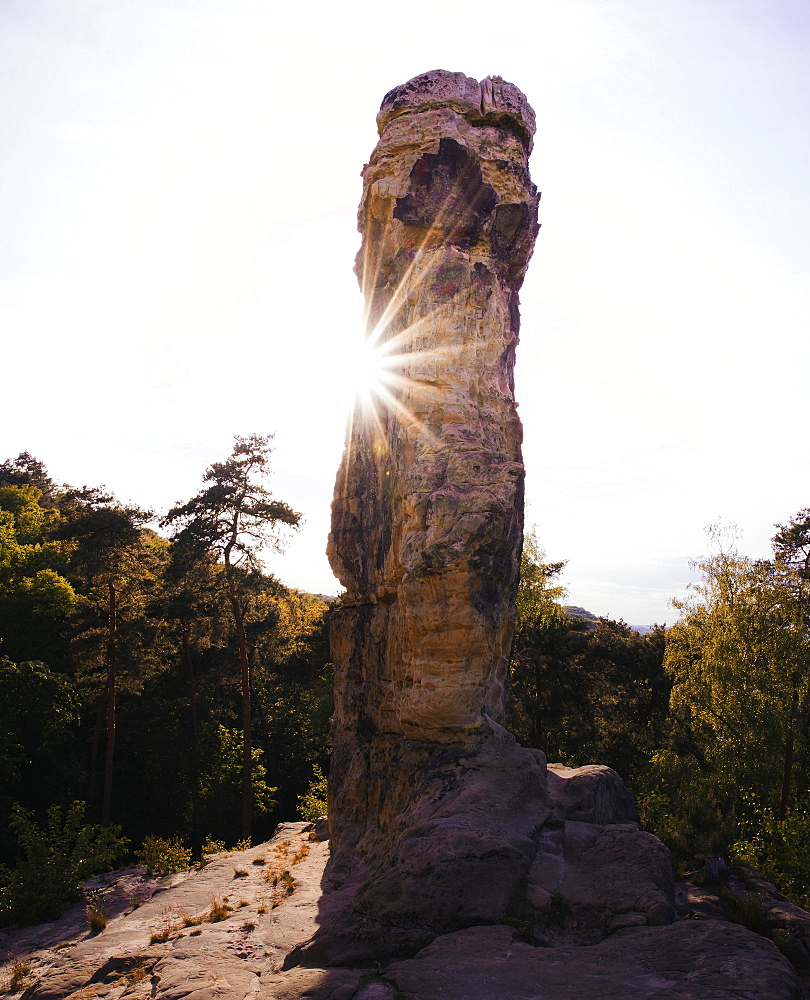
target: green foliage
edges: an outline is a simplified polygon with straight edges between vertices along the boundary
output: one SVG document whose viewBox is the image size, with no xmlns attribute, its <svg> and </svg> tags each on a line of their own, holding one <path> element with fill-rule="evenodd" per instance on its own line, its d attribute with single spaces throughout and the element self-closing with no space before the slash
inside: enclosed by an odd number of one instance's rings
<svg viewBox="0 0 810 1000">
<path fill-rule="evenodd" d="M 140 850 L 135 852 L 135 856 L 148 870 L 150 874 L 159 875 L 167 875 L 187 869 L 190 865 L 192 852 L 191 848 L 187 848 L 179 837 L 174 837 L 167 839 L 151 836 L 146 837 Z"/>
<path fill-rule="evenodd" d="M 654 753 L 646 770 L 637 780 L 634 788 L 643 827 L 657 836 L 670 848 L 675 865 L 686 862 L 697 854 L 725 852 L 733 839 L 737 826 L 734 786 L 717 783 L 713 775 L 702 771 L 695 761 L 671 749 L 661 749 Z"/>
<path fill-rule="evenodd" d="M 703 574 L 688 600 L 672 602 L 683 614 L 666 638 L 665 665 L 673 684 L 667 735 L 636 788 L 644 823 L 672 849 L 676 859 L 685 860 L 698 852 L 732 853 L 737 860 L 759 869 L 796 900 L 810 903 L 810 819 L 795 803 L 806 787 L 810 728 L 810 682 L 807 653 L 810 636 L 806 578 L 810 543 L 810 512 L 804 511 L 774 536 L 774 561 L 753 561 L 737 553 L 719 527 L 709 529 L 716 553 L 694 564 Z M 748 926 L 756 917 L 757 900 L 728 901 Z"/>
<path fill-rule="evenodd" d="M 328 787 L 328 781 L 316 763 L 313 767 L 313 778 L 306 793 L 299 797 L 299 813 L 304 821 L 313 822 L 319 818 L 327 815 Z"/>
<path fill-rule="evenodd" d="M 810 698 L 807 650 L 810 635 L 803 582 L 784 559 L 784 548 L 776 562 L 753 561 L 720 544 L 717 553 L 696 563 L 703 577 L 687 601 L 673 602 L 683 615 L 667 636 L 665 665 L 673 680 L 671 709 L 691 730 L 700 749 L 700 766 L 714 786 L 732 790 L 738 808 L 751 795 L 784 818 L 795 791 L 806 785 L 806 772 L 797 781 L 795 762 L 799 762 L 804 773 L 808 758 L 808 730 Z M 711 529 L 715 542 L 723 542 L 718 529 Z"/>
<path fill-rule="evenodd" d="M 772 881 L 797 904 L 805 908 L 810 907 L 810 813 L 805 809 L 791 810 L 783 819 L 779 819 L 772 808 L 759 808 L 754 797 L 747 797 L 747 814 L 741 819 L 736 840 L 733 844 L 732 851 L 736 860 L 756 869 Z"/>
<path fill-rule="evenodd" d="M 236 436 L 232 453 L 225 462 L 212 464 L 204 475 L 204 482 L 210 484 L 185 504 L 172 509 L 163 520 L 163 526 L 183 526 L 175 533 L 174 544 L 200 559 L 214 555 L 222 561 L 226 586 L 224 596 L 233 621 L 241 689 L 241 710 L 243 745 L 241 780 L 242 795 L 241 816 L 241 833 L 243 838 L 250 839 L 254 809 L 262 794 L 251 787 L 253 776 L 252 747 L 252 699 L 246 614 L 252 577 L 259 575 L 262 565 L 259 552 L 267 545 L 281 552 L 282 544 L 277 525 L 297 527 L 302 516 L 284 502 L 276 500 L 264 484 L 269 473 L 272 436 L 254 435 L 247 438 Z"/>
<path fill-rule="evenodd" d="M 3 653 L 15 660 L 40 659 L 50 661 L 57 655 L 63 627 L 75 605 L 77 593 L 65 576 L 70 546 L 65 543 L 51 540 L 50 536 L 59 520 L 58 511 L 40 507 L 41 491 L 30 485 L 0 486 L 0 635 L 3 641 Z"/>
<path fill-rule="evenodd" d="M 119 827 L 106 827 L 84 823 L 85 803 L 76 800 L 64 811 L 56 804 L 48 809 L 45 828 L 40 828 L 29 810 L 17 807 L 12 815 L 11 824 L 22 853 L 15 868 L 3 871 L 0 891 L 0 923 L 30 924 L 58 917 L 69 903 L 81 897 L 83 880 L 110 868 L 128 844 Z"/>
<path fill-rule="evenodd" d="M 79 704 L 75 688 L 68 679 L 50 670 L 43 662 L 15 663 L 0 656 L 0 766 L 9 790 L 31 776 L 28 767 L 38 756 L 42 764 L 56 765 L 56 757 L 78 719 Z"/>
<path fill-rule="evenodd" d="M 164 519 L 164 525 L 184 525 L 181 532 L 183 540 L 203 551 L 215 551 L 229 564 L 243 563 L 253 568 L 260 568 L 258 551 L 267 543 L 278 550 L 280 544 L 275 527 L 278 523 L 296 528 L 302 516 L 282 501 L 275 500 L 261 481 L 269 472 L 272 436 L 251 435 L 247 438 L 236 436 L 233 452 L 225 462 L 212 464 L 204 476 L 204 482 L 211 483 L 185 504 L 172 509 Z"/>
<path fill-rule="evenodd" d="M 242 733 L 237 729 L 230 729 L 220 724 L 216 726 L 206 726 L 201 733 L 200 744 L 200 810 L 201 822 L 207 826 L 225 834 L 230 842 L 238 840 L 237 829 L 241 788 L 240 783 L 242 760 Z M 254 815 L 260 816 L 272 809 L 275 803 L 274 796 L 277 789 L 268 785 L 266 779 L 266 769 L 262 763 L 263 751 L 257 748 L 251 752 L 253 765 L 252 772 L 253 806 Z"/>
<path fill-rule="evenodd" d="M 288 590 L 274 576 L 260 572 L 252 515 L 281 514 L 277 528 L 298 516 L 263 492 L 245 498 L 246 531 L 231 554 L 233 592 L 229 590 L 222 546 L 205 551 L 160 537 L 147 526 L 147 513 L 120 503 L 104 488 L 55 488 L 42 463 L 26 453 L 0 464 L 0 641 L 0 734 L 0 861 L 11 866 L 18 848 L 8 822 L 13 801 L 41 816 L 50 804 L 88 799 L 91 818 L 107 816 L 119 822 L 137 845 L 147 836 L 182 837 L 198 852 L 207 829 L 231 844 L 239 839 L 239 755 L 246 707 L 254 729 L 249 771 L 258 785 L 250 799 L 258 836 L 268 835 L 277 821 L 292 818 L 311 777 L 313 764 L 328 760 L 328 721 L 332 711 L 332 669 L 329 663 L 327 605 L 313 596 Z M 256 486 L 267 469 L 268 439 L 240 438 L 231 458 L 213 468 L 204 488 L 220 484 L 211 500 L 238 499 L 235 482 L 245 472 Z M 242 629 L 236 629 L 231 593 L 235 596 Z"/>
<path fill-rule="evenodd" d="M 525 646 L 524 635 L 528 630 L 542 628 L 566 617 L 561 602 L 567 594 L 563 585 L 554 582 L 565 567 L 565 562 L 545 563 L 545 553 L 539 543 L 535 528 L 524 534 L 520 568 L 520 576 L 516 599 L 516 632 L 515 639 L 516 649 Z"/>
<path fill-rule="evenodd" d="M 226 844 L 224 840 L 215 840 L 209 833 L 202 844 L 202 855 L 212 855 L 226 851 Z"/>
<path fill-rule="evenodd" d="M 568 617 L 560 602 L 565 590 L 554 582 L 565 563 L 546 563 L 534 533 L 525 537 L 517 602 L 518 614 L 510 675 L 510 728 L 524 742 L 544 749 L 549 759 L 574 766 L 597 761 L 615 767 L 627 781 L 643 771 L 660 739 L 666 714 L 670 684 L 662 668 L 663 629 L 644 636 L 622 623 L 599 618 L 594 625 L 580 617 Z"/>
</svg>

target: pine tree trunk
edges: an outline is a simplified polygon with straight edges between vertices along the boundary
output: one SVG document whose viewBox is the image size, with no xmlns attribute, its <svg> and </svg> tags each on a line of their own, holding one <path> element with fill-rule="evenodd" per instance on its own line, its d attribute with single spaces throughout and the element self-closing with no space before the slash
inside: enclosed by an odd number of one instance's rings
<svg viewBox="0 0 810 1000">
<path fill-rule="evenodd" d="M 196 702 L 196 691 L 193 661 L 191 655 L 189 639 L 189 627 L 185 622 L 182 627 L 182 647 L 189 688 L 189 703 L 191 727 L 191 815 L 192 842 L 195 850 L 202 845 L 197 843 L 199 836 L 198 827 L 199 773 L 198 724 Z"/>
<path fill-rule="evenodd" d="M 101 821 L 103 825 L 109 825 L 110 819 L 116 721 L 115 716 L 116 684 L 116 632 L 117 618 L 116 595 L 114 585 L 111 581 L 108 585 L 108 630 L 107 653 L 107 703 L 106 707 L 107 723 L 104 778 Z"/>
<path fill-rule="evenodd" d="M 91 750 L 89 772 L 89 782 L 88 801 L 90 814 L 96 819 L 96 811 L 98 792 L 98 767 L 99 745 L 101 737 L 101 732 L 104 722 L 107 698 L 105 685 L 105 689 L 99 696 L 96 718 L 91 745 Z"/>
<path fill-rule="evenodd" d="M 542 668 L 545 662 L 545 657 L 537 654 L 534 659 L 535 698 L 534 709 L 534 741 L 533 746 L 540 748 L 543 742 L 541 697 L 542 695 L 543 672 Z"/>
<path fill-rule="evenodd" d="M 797 713 L 799 697 L 797 678 L 794 677 L 790 712 L 788 724 L 783 765 L 783 776 L 777 815 L 779 820 L 785 820 L 790 798 L 790 792 L 795 740 L 794 730 Z"/>
<path fill-rule="evenodd" d="M 226 557 L 226 576 L 228 584 L 229 596 L 235 627 L 239 659 L 241 683 L 243 739 L 242 780 L 242 839 L 250 841 L 251 837 L 252 809 L 252 764 L 250 681 L 247 646 L 244 625 L 244 615 L 238 599 L 232 567 Z"/>
</svg>

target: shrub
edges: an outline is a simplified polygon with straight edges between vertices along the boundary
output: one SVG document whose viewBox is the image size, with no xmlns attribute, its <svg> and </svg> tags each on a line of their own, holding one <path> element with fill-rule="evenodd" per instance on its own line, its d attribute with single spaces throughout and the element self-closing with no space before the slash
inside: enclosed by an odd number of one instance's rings
<svg viewBox="0 0 810 1000">
<path fill-rule="evenodd" d="M 683 759 L 673 751 L 665 749 L 653 754 L 646 772 L 638 778 L 633 787 L 643 828 L 660 838 L 670 850 L 676 865 L 689 861 L 701 853 L 726 853 L 735 836 L 737 821 L 735 803 L 737 788 L 720 774 L 704 773 L 689 760 Z"/>
<path fill-rule="evenodd" d="M 84 823 L 85 802 L 75 801 L 64 812 L 57 804 L 48 809 L 45 827 L 41 828 L 34 822 L 34 813 L 17 805 L 13 808 L 10 824 L 22 852 L 14 869 L 0 871 L 0 923 L 31 924 L 57 918 L 71 902 L 81 898 L 84 880 L 111 868 L 113 861 L 125 851 L 128 841 L 122 835 L 120 827 Z"/>
<path fill-rule="evenodd" d="M 313 768 L 313 778 L 306 793 L 299 797 L 299 812 L 303 820 L 307 822 L 313 822 L 327 813 L 327 803 L 328 781 L 317 764 Z"/>
<path fill-rule="evenodd" d="M 216 840 L 209 834 L 202 846 L 201 851 L 203 855 L 212 855 L 226 851 L 226 846 L 225 841 Z"/>
<path fill-rule="evenodd" d="M 152 836 L 147 836 L 140 850 L 135 852 L 136 857 L 152 874 L 161 875 L 166 875 L 178 872 L 188 868 L 191 861 L 191 849 L 185 847 L 179 837 L 173 837 L 169 840 Z"/>
<path fill-rule="evenodd" d="M 782 820 L 778 819 L 771 808 L 760 808 L 749 796 L 748 805 L 748 815 L 741 819 L 738 838 L 732 847 L 735 860 L 756 869 L 773 882 L 797 904 L 804 907 L 810 906 L 810 814 L 802 809 L 793 810 Z"/>
</svg>

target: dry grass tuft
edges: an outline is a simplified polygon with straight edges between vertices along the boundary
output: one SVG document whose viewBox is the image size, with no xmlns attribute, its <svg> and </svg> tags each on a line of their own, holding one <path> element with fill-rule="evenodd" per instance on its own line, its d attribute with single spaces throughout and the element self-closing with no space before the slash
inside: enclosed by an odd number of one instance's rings
<svg viewBox="0 0 810 1000">
<path fill-rule="evenodd" d="M 209 913 L 209 921 L 212 923 L 219 922 L 227 918 L 232 909 L 226 902 L 228 897 L 224 897 L 222 901 L 218 900 L 216 897 L 212 897 L 211 906 Z"/>
<path fill-rule="evenodd" d="M 298 850 L 292 858 L 292 865 L 298 864 L 306 858 L 310 852 L 310 844 L 304 840 L 300 845 Z"/>
<path fill-rule="evenodd" d="M 108 890 L 102 889 L 90 890 L 86 888 L 85 893 L 85 910 L 88 926 L 92 934 L 100 933 L 108 924 Z"/>
<path fill-rule="evenodd" d="M 126 974 L 126 979 L 129 984 L 135 984 L 148 978 L 150 974 L 150 970 L 142 960 L 135 960 Z"/>
<path fill-rule="evenodd" d="M 71 1000 L 95 1000 L 102 988 L 100 985 L 91 984 L 83 987 L 71 994 Z"/>
<path fill-rule="evenodd" d="M 171 935 L 185 927 L 187 919 L 193 919 L 184 914 L 178 915 L 177 911 L 173 909 L 163 910 L 160 928 L 151 934 L 150 940 L 150 944 L 164 943 L 169 939 Z"/>
<path fill-rule="evenodd" d="M 239 878 L 246 877 L 248 874 L 247 870 L 240 868 L 234 868 L 234 878 Z"/>
<path fill-rule="evenodd" d="M 12 957 L 8 965 L 0 973 L 0 992 L 9 993 L 18 992 L 26 988 L 31 970 L 31 964 L 24 959 L 17 957 Z"/>
<path fill-rule="evenodd" d="M 269 866 L 262 873 L 262 877 L 271 886 L 270 907 L 274 909 L 295 891 L 295 881 L 289 870 L 291 866 L 300 862 L 309 853 L 309 846 L 305 843 L 301 844 L 295 854 L 291 853 L 291 843 L 288 839 L 272 849 L 272 855 Z M 266 912 L 266 907 L 260 908 L 257 912 Z"/>
</svg>

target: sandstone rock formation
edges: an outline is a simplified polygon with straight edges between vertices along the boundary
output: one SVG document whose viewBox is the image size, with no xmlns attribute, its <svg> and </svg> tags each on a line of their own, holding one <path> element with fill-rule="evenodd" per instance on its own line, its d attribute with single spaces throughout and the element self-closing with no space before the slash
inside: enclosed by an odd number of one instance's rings
<svg viewBox="0 0 810 1000">
<path fill-rule="evenodd" d="M 523 1000 L 579 1000 L 582 996 L 614 1000 L 805 1000 L 796 978 L 770 941 L 723 921 L 722 906 L 716 919 L 688 919 L 665 926 L 621 930 L 592 946 L 561 939 L 545 947 L 531 946 L 521 928 L 504 924 L 476 926 L 440 936 L 414 957 L 374 966 L 280 969 L 285 954 L 312 933 L 328 907 L 340 903 L 340 892 L 323 896 L 319 890 L 327 849 L 307 823 L 281 825 L 273 840 L 244 852 L 217 855 L 205 868 L 150 880 L 141 867 L 94 879 L 93 888 L 108 887 L 111 919 L 104 932 L 91 934 L 79 906 L 55 922 L 17 931 L 0 931 L 0 985 L 9 985 L 2 959 L 22 962 L 30 970 L 14 992 L 19 1000 L 288 1000 Z M 793 907 L 794 932 L 808 938 L 810 915 Z M 208 920 L 215 900 L 219 904 L 217 923 Z M 568 830 L 582 847 L 582 830 Z M 292 884 L 275 876 L 288 869 Z"/>
<path fill-rule="evenodd" d="M 525 947 L 525 956 L 511 967 L 521 992 L 498 991 L 493 984 L 485 996 L 535 995 L 521 991 L 556 965 L 545 950 L 564 948 L 586 967 L 628 962 L 625 979 L 643 997 L 698 972 L 686 966 L 671 982 L 660 979 L 663 957 L 677 938 L 690 954 L 715 946 L 706 927 L 677 931 L 672 873 L 666 848 L 639 828 L 634 804 L 616 773 L 601 767 L 548 767 L 541 751 L 519 747 L 502 725 L 522 531 L 521 429 L 515 406 L 513 368 L 519 327 L 518 294 L 537 234 L 538 195 L 527 170 L 535 119 L 523 93 L 497 76 L 479 83 L 459 73 L 424 73 L 386 95 L 377 119 L 381 137 L 364 172 L 359 227 L 364 240 L 356 264 L 367 305 L 368 337 L 389 348 L 396 377 L 372 407 L 355 409 L 335 490 L 328 553 L 346 593 L 333 621 L 332 654 L 336 670 L 333 760 L 330 776 L 330 857 L 320 926 L 313 939 L 292 951 L 286 967 L 360 967 L 405 958 L 388 984 L 392 991 L 411 974 L 408 970 L 427 969 L 419 988 L 404 986 L 406 996 L 450 996 L 449 986 L 436 987 L 432 955 L 440 963 L 467 947 L 471 968 L 491 952 L 495 979 L 506 958 Z M 774 981 L 786 997 L 792 989 L 789 967 L 774 951 Z M 722 988 L 743 986 L 743 968 L 723 972 Z M 742 954 L 746 932 L 722 928 Z M 672 997 L 722 994 L 720 978 L 705 993 L 671 992 Z"/>
<path fill-rule="evenodd" d="M 387 94 L 378 117 L 380 140 L 365 170 L 359 223 L 363 241 L 356 268 L 367 302 L 369 335 L 391 349 L 399 378 L 373 408 L 356 410 L 336 486 L 328 556 L 347 593 L 333 623 L 332 654 L 336 667 L 336 706 L 329 796 L 333 875 L 373 876 L 354 905 L 369 913 L 372 926 L 384 919 L 391 953 L 408 952 L 431 937 L 412 925 L 421 913 L 437 928 L 453 913 L 473 922 L 503 913 L 533 858 L 532 831 L 545 807 L 542 754 L 520 750 L 502 729 L 522 527 L 523 473 L 520 424 L 514 399 L 513 366 L 519 326 L 518 294 L 537 233 L 538 195 L 527 171 L 535 118 L 520 90 L 495 76 L 480 83 L 461 74 L 438 71 L 420 76 Z M 524 823 L 498 828 L 496 802 L 511 817 L 510 796 L 526 798 Z"/>
<path fill-rule="evenodd" d="M 537 193 L 527 171 L 534 117 L 520 90 L 495 78 L 480 84 L 460 74 L 437 72 L 423 75 L 386 95 L 378 119 L 381 138 L 364 173 L 364 191 L 359 216 L 363 241 L 356 268 L 366 298 L 370 335 L 397 355 L 400 380 L 391 388 L 392 398 L 355 414 L 335 492 L 329 557 L 346 593 L 333 635 L 333 654 L 340 663 L 336 714 L 337 760 L 355 756 L 358 735 L 393 735 L 445 743 L 484 725 L 485 715 L 501 724 L 505 715 L 505 684 L 522 529 L 521 429 L 514 402 L 513 369 L 518 333 L 518 293 L 537 233 Z M 345 790 L 335 798 L 333 837 L 340 850 L 351 837 Z"/>
</svg>

